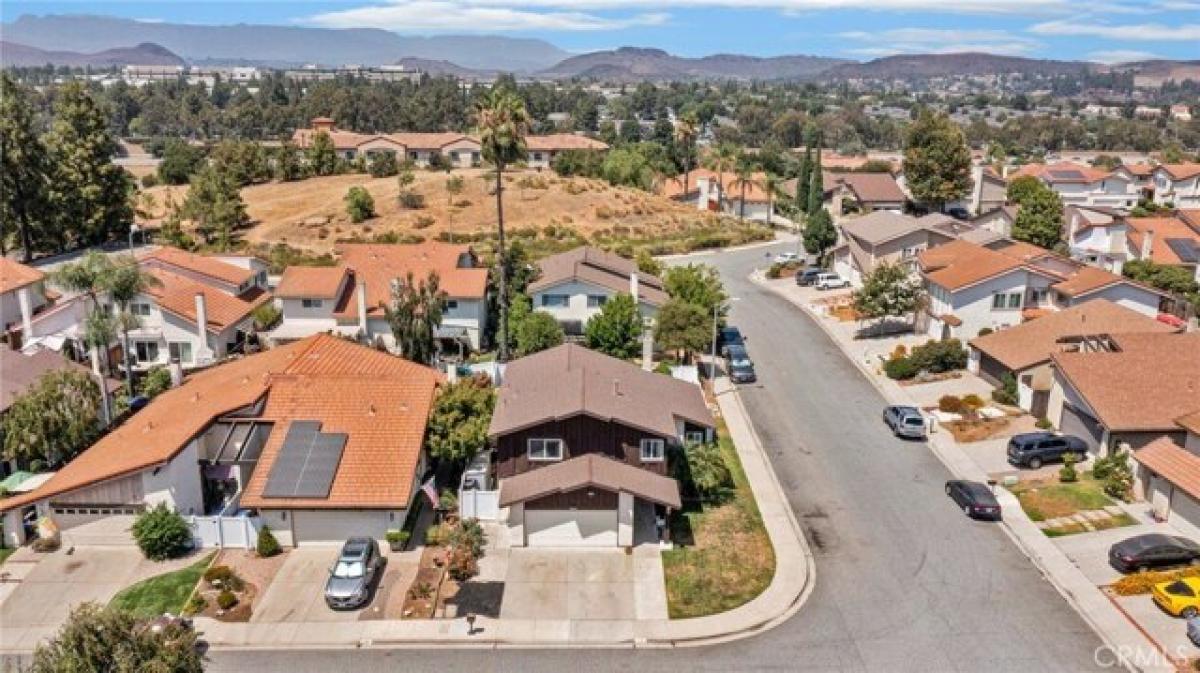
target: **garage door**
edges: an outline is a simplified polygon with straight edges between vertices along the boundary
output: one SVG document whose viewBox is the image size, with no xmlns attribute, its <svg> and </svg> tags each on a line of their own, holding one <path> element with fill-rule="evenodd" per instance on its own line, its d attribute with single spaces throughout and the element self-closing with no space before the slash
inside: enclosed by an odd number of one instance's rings
<svg viewBox="0 0 1200 673">
<path fill-rule="evenodd" d="M 1179 488 L 1174 488 L 1171 500 L 1171 512 L 1167 522 L 1187 535 L 1194 538 L 1200 537 L 1200 502 Z"/>
<path fill-rule="evenodd" d="M 1087 443 L 1089 451 L 1094 453 L 1099 451 L 1102 437 L 1102 430 L 1098 422 L 1089 415 L 1065 402 L 1062 409 L 1061 428 L 1062 432 L 1080 437 Z"/>
<path fill-rule="evenodd" d="M 531 547 L 613 547 L 617 545 L 617 510 L 530 510 L 526 509 L 525 514 L 525 525 L 527 545 Z"/>
<path fill-rule="evenodd" d="M 292 528 L 296 545 L 340 545 L 350 537 L 365 536 L 381 539 L 385 537 L 388 526 L 388 513 L 381 511 L 294 511 Z"/>
</svg>

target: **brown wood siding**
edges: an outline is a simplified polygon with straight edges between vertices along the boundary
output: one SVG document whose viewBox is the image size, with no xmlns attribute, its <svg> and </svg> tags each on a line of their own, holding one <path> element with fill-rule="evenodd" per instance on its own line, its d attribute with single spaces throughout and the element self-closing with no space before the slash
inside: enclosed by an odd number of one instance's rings
<svg viewBox="0 0 1200 673">
<path fill-rule="evenodd" d="M 618 507 L 618 497 L 617 493 L 593 487 L 594 488 L 582 488 L 571 491 L 555 493 L 525 502 L 525 510 L 612 510 Z M 594 495 L 588 496 L 589 490 Z"/>
<path fill-rule="evenodd" d="M 101 504 L 108 505 L 141 504 L 144 500 L 143 473 L 139 472 L 134 474 L 111 480 L 65 493 L 51 498 L 52 504 L 84 505 Z"/>
<path fill-rule="evenodd" d="M 529 438 L 563 439 L 563 460 L 589 453 L 599 453 L 661 475 L 668 475 L 667 461 L 642 462 L 640 456 L 640 440 L 644 438 L 657 438 L 666 440 L 668 447 L 674 442 L 674 438 L 664 437 L 615 422 L 605 422 L 583 414 L 560 421 L 555 421 L 535 426 L 500 437 L 496 443 L 496 478 L 505 478 L 526 472 L 551 463 L 529 460 L 527 448 Z"/>
</svg>

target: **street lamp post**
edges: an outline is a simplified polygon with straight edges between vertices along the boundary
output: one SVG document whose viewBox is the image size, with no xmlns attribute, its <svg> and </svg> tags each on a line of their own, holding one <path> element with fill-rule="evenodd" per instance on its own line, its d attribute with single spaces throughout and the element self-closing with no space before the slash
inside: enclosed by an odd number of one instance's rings
<svg viewBox="0 0 1200 673">
<path fill-rule="evenodd" d="M 129 243 L 129 247 L 131 254 L 134 252 L 134 234 L 139 231 L 139 227 L 136 223 L 130 224 L 128 237 Z"/>
</svg>

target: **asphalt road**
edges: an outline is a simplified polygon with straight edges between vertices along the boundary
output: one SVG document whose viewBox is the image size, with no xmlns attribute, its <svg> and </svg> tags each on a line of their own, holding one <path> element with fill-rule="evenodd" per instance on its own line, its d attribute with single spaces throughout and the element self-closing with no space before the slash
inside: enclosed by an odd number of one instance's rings
<svg viewBox="0 0 1200 673">
<path fill-rule="evenodd" d="M 303 651 L 212 653 L 213 671 L 323 671 L 430 670 L 443 671 L 682 671 L 1096 671 L 1094 653 L 1102 642 L 995 524 L 968 521 L 942 492 L 948 473 L 924 444 L 894 439 L 879 421 L 884 401 L 872 385 L 810 319 L 792 305 L 745 280 L 752 268 L 764 265 L 768 249 L 717 253 L 699 260 L 718 266 L 735 301 L 732 318 L 749 338 L 747 347 L 757 364 L 760 384 L 742 389 L 744 401 L 816 554 L 817 578 L 814 593 L 795 617 L 763 635 L 725 645 L 668 651 L 490 650 Z"/>
</svg>

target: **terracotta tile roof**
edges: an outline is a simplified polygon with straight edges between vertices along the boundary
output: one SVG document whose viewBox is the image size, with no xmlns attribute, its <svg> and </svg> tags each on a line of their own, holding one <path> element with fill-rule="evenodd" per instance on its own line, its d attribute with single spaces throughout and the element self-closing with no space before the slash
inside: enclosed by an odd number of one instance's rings
<svg viewBox="0 0 1200 673">
<path fill-rule="evenodd" d="M 180 387 L 163 392 L 144 408 L 61 469 L 48 482 L 29 494 L 0 500 L 0 512 L 162 464 L 170 460 L 217 419 L 266 398 L 263 418 L 275 424 L 242 502 L 247 506 L 287 506 L 288 502 L 259 497 L 290 422 L 297 420 L 319 420 L 324 431 L 348 433 L 349 438 L 328 500 L 303 499 L 302 508 L 405 507 L 409 500 L 426 422 L 440 375 L 436 371 L 342 339 L 322 334 L 223 364 L 190 376 Z"/>
<path fill-rule="evenodd" d="M 1050 251 L 1029 243 L 1012 239 L 1005 239 L 1001 242 L 997 242 L 989 248 L 993 250 L 1017 259 L 1023 261 L 1027 261 L 1049 256 L 1054 254 Z"/>
<path fill-rule="evenodd" d="M 1153 333 L 1174 333 L 1176 329 L 1159 321 L 1104 299 L 1095 299 L 1061 311 L 1050 311 L 1025 323 L 969 340 L 970 345 L 997 360 L 1010 370 L 1018 371 L 1050 360 L 1052 353 L 1064 350 L 1062 341 L 1083 336 L 1092 336 L 1142 332 Z"/>
<path fill-rule="evenodd" d="M 1146 163 L 1137 163 L 1135 164 L 1126 164 L 1119 167 L 1125 169 L 1134 176 L 1141 177 L 1149 177 L 1153 172 L 1157 165 Z"/>
<path fill-rule="evenodd" d="M 3 346 L 0 350 L 0 390 L 0 413 L 8 409 L 18 397 L 24 393 L 46 373 L 59 370 L 71 370 L 91 374 L 89 368 L 67 359 L 57 352 L 50 350 L 38 350 L 29 355 Z M 109 390 L 114 392 L 122 386 L 121 382 L 111 379 L 105 379 Z"/>
<path fill-rule="evenodd" d="M 145 293 L 155 298 L 160 309 L 172 313 L 193 323 L 197 321 L 195 298 L 198 293 L 205 297 L 207 319 L 206 330 L 218 333 L 246 318 L 257 308 L 270 301 L 270 294 L 256 287 L 240 295 L 233 295 L 178 274 L 152 267 L 148 272 L 159 280 L 160 285 L 150 287 Z"/>
<path fill-rule="evenodd" d="M 253 279 L 255 272 L 249 269 L 232 264 L 207 256 L 193 253 L 167 246 L 163 246 L 153 251 L 139 256 L 137 261 L 144 266 L 156 266 L 171 271 L 173 267 L 235 285 L 240 285 Z"/>
<path fill-rule="evenodd" d="M 507 367 L 489 430 L 489 436 L 493 438 L 544 422 L 584 414 L 606 421 L 615 421 L 666 437 L 676 437 L 676 418 L 707 427 L 715 425 L 698 386 L 662 375 L 644 371 L 636 365 L 572 344 L 565 344 L 512 362 Z"/>
<path fill-rule="evenodd" d="M 1072 297 L 1078 296 L 1099 290 L 1109 286 L 1128 281 L 1120 276 L 1096 267 L 1084 266 L 1076 273 L 1070 277 L 1053 285 L 1055 290 L 1065 295 Z"/>
<path fill-rule="evenodd" d="M 316 267 L 290 266 L 285 269 L 274 295 L 279 298 L 326 298 L 333 299 L 339 296 L 338 292 L 348 271 L 345 267 Z"/>
<path fill-rule="evenodd" d="M 1194 228 L 1178 217 L 1159 217 L 1131 218 L 1125 220 L 1128 225 L 1127 240 L 1135 255 L 1140 259 L 1146 233 L 1152 231 L 1150 253 L 1150 260 L 1160 264 L 1176 265 L 1187 263 L 1196 264 L 1195 259 L 1187 262 L 1181 258 L 1179 253 L 1183 245 L 1187 245 L 1189 249 L 1200 250 L 1200 229 Z M 1173 244 L 1169 241 L 1180 241 Z"/>
<path fill-rule="evenodd" d="M 1072 162 L 1063 161 L 1051 164 L 1027 164 L 1014 173 L 1010 178 L 1032 175 L 1050 184 L 1061 183 L 1088 183 L 1100 181 L 1109 176 L 1111 172 Z"/>
<path fill-rule="evenodd" d="M 1193 434 L 1200 435 L 1200 408 L 1196 412 L 1184 415 L 1176 419 L 1176 423 L 1180 426 L 1186 429 Z"/>
<path fill-rule="evenodd" d="M 436 150 L 453 143 L 460 141 L 466 141 L 478 146 L 480 142 L 475 138 L 459 133 L 449 132 L 421 133 L 417 132 L 402 132 L 387 134 L 384 136 L 403 145 L 409 150 Z"/>
<path fill-rule="evenodd" d="M 687 179 L 689 194 L 683 194 L 683 175 L 677 176 L 664 181 L 660 191 L 662 196 L 669 198 L 684 198 L 697 193 L 697 179 L 709 180 L 715 183 L 721 177 L 718 172 L 702 168 L 689 171 Z M 765 173 L 754 173 L 746 186 L 745 198 L 747 203 L 754 202 L 767 203 L 768 195 L 761 185 L 765 177 Z M 731 171 L 724 173 L 725 197 L 726 201 L 741 199 L 741 184 L 736 174 Z"/>
<path fill-rule="evenodd" d="M 1112 337 L 1119 350 L 1111 352 L 1057 353 L 1051 357 L 1056 367 L 1087 403 L 1105 426 L 1114 431 L 1173 430 L 1178 428 L 1176 419 L 1200 410 L 1200 331 L 1183 334 L 1161 334 L 1149 333 L 1123 334 Z"/>
<path fill-rule="evenodd" d="M 963 240 L 958 240 L 923 251 L 918 257 L 920 267 L 928 280 L 950 291 L 961 289 L 996 276 L 1023 268 L 1021 260 Z"/>
<path fill-rule="evenodd" d="M 39 270 L 19 263 L 8 258 L 0 256 L 0 294 L 11 292 L 31 284 L 45 279 L 45 274 Z"/>
<path fill-rule="evenodd" d="M 662 281 L 658 277 L 638 271 L 636 264 L 618 255 L 587 246 L 580 246 L 572 250 L 542 259 L 539 263 L 540 277 L 528 286 L 528 292 L 537 292 L 570 280 L 582 280 L 616 292 L 630 292 L 630 275 L 637 273 L 639 280 L 639 300 L 655 306 L 662 306 L 669 297 L 663 289 Z"/>
<path fill-rule="evenodd" d="M 460 260 L 473 255 L 469 246 L 435 242 L 416 244 L 348 244 L 339 246 L 339 265 L 353 271 L 335 311 L 337 318 L 358 319 L 356 294 L 357 283 L 366 282 L 368 316 L 382 316 L 386 305 L 392 300 L 390 287 L 392 279 L 404 279 L 411 270 L 415 281 L 424 281 L 432 270 L 438 274 L 441 289 L 451 298 L 470 299 L 482 299 L 486 296 L 488 269 L 481 267 L 459 268 Z"/>
<path fill-rule="evenodd" d="M 544 135 L 531 135 L 526 137 L 526 146 L 528 151 L 595 150 L 608 150 L 608 144 L 582 135 L 565 133 Z"/>
<path fill-rule="evenodd" d="M 678 483 L 675 479 L 654 473 L 600 454 L 589 453 L 560 462 L 547 465 L 527 472 L 503 479 L 500 486 L 500 506 L 505 507 L 561 492 L 568 492 L 584 487 L 592 486 L 612 492 L 627 492 L 643 499 L 676 509 L 680 508 L 681 504 Z"/>
<path fill-rule="evenodd" d="M 336 150 L 348 150 L 356 148 L 359 144 L 376 137 L 378 134 L 363 134 L 335 129 L 326 132 L 330 137 Z M 293 134 L 292 141 L 298 148 L 303 149 L 310 147 L 313 139 L 317 134 L 323 132 L 312 129 L 296 129 Z"/>
<path fill-rule="evenodd" d="M 1178 445 L 1168 437 L 1163 436 L 1133 452 L 1133 459 L 1195 498 L 1200 498 L 1200 455 L 1195 454 Z"/>
<path fill-rule="evenodd" d="M 1173 180 L 1183 180 L 1200 175 L 1200 163 L 1181 163 L 1179 164 L 1163 164 L 1158 167 L 1162 169 L 1170 175 Z"/>
</svg>

